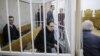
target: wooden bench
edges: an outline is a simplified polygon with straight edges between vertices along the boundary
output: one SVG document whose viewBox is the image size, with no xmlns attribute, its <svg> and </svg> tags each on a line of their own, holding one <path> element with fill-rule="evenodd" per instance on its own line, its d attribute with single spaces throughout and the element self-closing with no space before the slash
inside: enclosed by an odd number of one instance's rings
<svg viewBox="0 0 100 56">
<path fill-rule="evenodd" d="M 31 30 L 31 26 L 32 25 L 28 24 L 21 27 L 22 36 L 23 35 L 25 34 Z"/>
<path fill-rule="evenodd" d="M 22 46 L 25 47 L 27 43 L 28 44 L 31 40 L 32 39 L 31 36 L 31 32 L 28 33 L 23 36 L 22 37 Z M 11 43 L 12 51 L 20 51 L 20 38 L 16 40 Z M 41 29 L 39 26 L 38 28 L 37 28 L 33 30 L 33 34 L 34 38 L 35 38 Z M 3 47 L 2 50 L 3 51 L 9 51 L 9 45 L 7 45 Z"/>
</svg>

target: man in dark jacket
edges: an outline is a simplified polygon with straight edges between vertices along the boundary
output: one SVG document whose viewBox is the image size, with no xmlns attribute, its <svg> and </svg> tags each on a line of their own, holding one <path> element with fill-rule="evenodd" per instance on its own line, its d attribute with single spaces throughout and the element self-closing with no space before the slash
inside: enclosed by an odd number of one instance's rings
<svg viewBox="0 0 100 56">
<path fill-rule="evenodd" d="M 9 16 L 9 28 L 10 32 L 9 32 L 8 31 L 8 24 L 5 25 L 3 29 L 3 33 L 5 44 L 4 45 L 8 44 L 9 38 L 9 33 L 11 34 L 10 35 L 11 41 L 16 39 L 19 38 L 19 31 L 15 28 L 17 27 L 13 24 L 14 22 L 14 17 L 13 16 Z"/>
<path fill-rule="evenodd" d="M 46 45 L 47 49 L 46 47 L 47 53 L 51 53 L 51 49 L 54 48 L 58 49 L 57 48 L 57 42 L 54 37 L 54 32 L 53 28 L 54 30 L 54 25 L 53 20 L 52 22 L 51 20 L 47 22 L 46 31 Z M 40 52 L 44 52 L 45 47 L 44 46 L 44 29 L 42 29 L 39 33 L 35 40 L 35 48 Z M 61 48 L 60 51 L 61 53 Z"/>
<path fill-rule="evenodd" d="M 51 4 L 50 9 L 47 13 L 47 20 L 52 20 L 50 19 L 54 20 L 53 12 L 55 8 L 53 4 L 52 6 Z"/>
<path fill-rule="evenodd" d="M 100 36 L 98 36 L 92 33 L 93 27 L 93 23 L 91 21 L 87 20 L 85 21 L 84 21 L 82 25 L 83 29 L 83 52 L 84 56 L 100 56 Z"/>
</svg>

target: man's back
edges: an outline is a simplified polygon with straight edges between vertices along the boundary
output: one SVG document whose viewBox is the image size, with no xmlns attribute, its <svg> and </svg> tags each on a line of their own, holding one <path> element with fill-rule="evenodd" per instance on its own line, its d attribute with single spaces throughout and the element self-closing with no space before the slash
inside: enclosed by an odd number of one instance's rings
<svg viewBox="0 0 100 56">
<path fill-rule="evenodd" d="M 83 31 L 83 46 L 84 56 L 100 56 L 100 40 L 99 36 L 97 36 L 91 33 L 92 32 L 88 30 L 84 30 L 86 31 Z"/>
</svg>

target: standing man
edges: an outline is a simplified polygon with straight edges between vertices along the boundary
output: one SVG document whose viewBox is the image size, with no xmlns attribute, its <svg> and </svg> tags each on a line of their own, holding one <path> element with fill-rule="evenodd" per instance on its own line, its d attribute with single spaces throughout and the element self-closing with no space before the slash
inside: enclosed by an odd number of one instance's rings
<svg viewBox="0 0 100 56">
<path fill-rule="evenodd" d="M 50 9 L 47 13 L 47 20 L 52 20 L 50 19 L 54 20 L 53 12 L 55 8 L 53 4 L 52 6 L 51 4 Z"/>
<path fill-rule="evenodd" d="M 63 28 L 64 24 L 65 13 L 63 11 L 63 7 L 62 9 L 61 7 L 60 12 L 58 15 L 58 21 L 61 26 L 60 27 L 60 39 L 64 40 L 65 36 L 64 35 L 64 26 Z"/>
<path fill-rule="evenodd" d="M 61 25 L 64 25 L 64 21 L 65 15 L 63 11 L 63 7 L 62 9 L 61 7 L 60 12 L 58 15 L 58 20 Z"/>
<path fill-rule="evenodd" d="M 38 12 L 36 14 L 36 20 L 37 22 L 36 23 L 39 28 L 40 24 L 40 9 L 38 9 Z"/>
<path fill-rule="evenodd" d="M 5 45 L 8 44 L 9 40 L 9 35 L 7 34 L 10 33 L 11 42 L 13 40 L 17 40 L 15 39 L 19 38 L 19 32 L 16 27 L 13 23 L 14 23 L 14 17 L 13 16 L 9 16 L 9 27 L 8 24 L 5 25 L 3 29 L 3 33 L 5 44 Z M 10 31 L 11 32 L 8 32 L 8 26 Z"/>
</svg>

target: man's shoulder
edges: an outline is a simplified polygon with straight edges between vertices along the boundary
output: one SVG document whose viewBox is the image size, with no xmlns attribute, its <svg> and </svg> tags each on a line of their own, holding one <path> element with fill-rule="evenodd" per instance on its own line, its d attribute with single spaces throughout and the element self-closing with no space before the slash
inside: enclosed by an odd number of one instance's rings
<svg viewBox="0 0 100 56">
<path fill-rule="evenodd" d="M 44 31 L 44 29 L 41 29 L 39 33 L 43 33 Z"/>
<path fill-rule="evenodd" d="M 12 26 L 16 28 L 16 26 L 14 25 Z"/>
<path fill-rule="evenodd" d="M 4 28 L 5 28 L 9 25 L 5 24 Z"/>
<path fill-rule="evenodd" d="M 91 39 L 96 41 L 100 41 L 100 36 L 93 34 L 91 34 Z"/>
<path fill-rule="evenodd" d="M 53 13 L 50 11 L 48 11 L 48 13 Z"/>
</svg>

